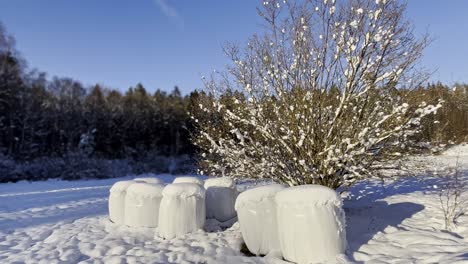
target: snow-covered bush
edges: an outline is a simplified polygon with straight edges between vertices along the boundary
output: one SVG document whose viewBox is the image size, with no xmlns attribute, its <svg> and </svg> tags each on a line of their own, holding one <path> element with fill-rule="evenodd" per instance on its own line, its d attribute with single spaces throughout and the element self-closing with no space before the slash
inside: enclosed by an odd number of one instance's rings
<svg viewBox="0 0 468 264">
<path fill-rule="evenodd" d="M 202 150 L 201 165 L 202 173 L 208 175 L 226 175 L 237 177 L 271 178 L 289 185 L 316 184 L 328 186 L 334 189 L 370 175 L 374 161 L 386 158 L 396 148 L 404 148 L 419 130 L 421 118 L 434 112 L 440 107 L 423 102 L 409 105 L 401 89 L 414 87 L 424 76 L 415 66 L 427 44 L 427 37 L 419 39 L 413 35 L 411 26 L 404 16 L 404 5 L 398 1 L 355 0 L 340 2 L 334 0 L 288 1 L 264 1 L 260 13 L 268 29 L 260 36 L 254 35 L 243 50 L 235 46 L 225 48 L 233 63 L 226 74 L 214 74 L 211 79 L 204 79 L 210 93 L 199 100 L 199 112 L 193 110 L 192 117 L 199 132 L 193 141 Z"/>
<path fill-rule="evenodd" d="M 159 216 L 159 236 L 164 238 L 169 239 L 189 233 L 197 230 L 203 228 L 206 216 L 205 201 L 205 190 L 201 185 L 194 183 L 173 183 L 165 187 L 163 191 L 163 197 L 160 205 Z"/>
<path fill-rule="evenodd" d="M 197 184 L 201 186 L 204 186 L 204 181 L 201 179 L 196 177 L 186 176 L 181 176 L 183 177 L 178 177 L 173 180 L 173 183 L 193 183 Z"/>
<path fill-rule="evenodd" d="M 69 180 L 87 179 L 98 178 L 109 178 L 106 172 L 106 166 L 102 166 L 102 162 L 100 160 L 91 158 L 86 155 L 82 153 L 68 153 L 64 158 L 66 165 L 63 174 L 62 179 Z"/>
<path fill-rule="evenodd" d="M 171 168 L 170 173 L 175 174 L 195 174 L 196 172 L 196 168 L 197 168 L 195 159 L 191 156 L 187 155 L 183 155 L 175 158 L 175 166 Z"/>
<path fill-rule="evenodd" d="M 135 183 L 134 181 L 120 181 L 111 186 L 108 204 L 109 212 L 109 217 L 111 221 L 117 224 L 123 224 L 125 217 L 125 201 L 127 190 L 129 186 Z"/>
<path fill-rule="evenodd" d="M 21 162 L 15 163 L 15 165 L 9 173 L 9 181 L 24 180 L 28 180 L 32 181 L 37 180 L 43 180 L 49 178 L 53 178 L 60 177 L 63 172 L 64 166 L 63 160 L 54 158 L 40 158 L 27 162 Z"/>
<path fill-rule="evenodd" d="M 239 195 L 235 203 L 235 209 L 237 212 L 242 236 L 247 247 L 251 253 L 258 255 L 265 255 L 274 251 L 278 252 L 280 248 L 278 236 L 278 232 L 276 209 L 276 205 L 274 200 L 276 193 L 286 188 L 282 185 L 274 184 L 246 190 Z"/>
<path fill-rule="evenodd" d="M 447 230 L 451 230 L 455 227 L 460 216 L 465 215 L 468 211 L 468 183 L 463 174 L 460 163 L 459 164 L 460 153 L 456 153 L 457 157 L 455 168 L 450 168 L 444 172 L 442 184 L 440 186 L 436 186 L 438 190 L 439 196 L 440 207 L 444 217 L 444 228 Z M 454 147 L 443 154 L 452 154 L 457 147 Z"/>
<path fill-rule="evenodd" d="M 127 189 L 125 200 L 125 213 L 124 221 L 126 225 L 134 227 L 157 227 L 159 219 L 159 212 L 164 186 L 159 184 L 154 184 L 139 182 L 137 182 L 130 185 Z"/>
<path fill-rule="evenodd" d="M 82 154 L 89 156 L 91 156 L 95 151 L 96 144 L 95 140 L 95 136 L 97 131 L 96 129 L 92 129 L 92 130 L 85 133 L 80 136 L 80 140 L 78 145 L 78 149 L 80 150 Z"/>
<path fill-rule="evenodd" d="M 341 198 L 334 190 L 324 186 L 316 185 L 302 185 L 288 188 L 277 193 L 275 197 L 279 240 L 282 254 L 286 260 L 298 263 L 328 263 L 327 261 L 333 260 L 345 253 L 346 248 L 345 217 L 342 207 L 342 202 Z"/>
<path fill-rule="evenodd" d="M 236 212 L 234 208 L 235 203 L 238 193 L 234 182 L 231 178 L 225 177 L 221 177 L 217 178 L 212 178 L 205 180 L 204 187 L 206 191 L 206 210 L 207 218 L 214 218 L 222 222 L 232 219 L 236 216 Z"/>
<path fill-rule="evenodd" d="M 15 168 L 15 163 L 13 159 L 0 153 L 0 182 L 7 182 L 12 180 L 11 173 Z"/>
<path fill-rule="evenodd" d="M 174 157 L 163 156 L 157 153 L 150 152 L 143 157 L 135 161 L 133 165 L 135 173 L 139 174 L 149 172 L 170 173 L 170 168 L 173 161 Z"/>
<path fill-rule="evenodd" d="M 106 175 L 111 178 L 122 177 L 129 175 L 133 173 L 133 169 L 130 161 L 126 159 L 113 159 L 111 160 L 101 160 L 106 162 Z"/>
</svg>

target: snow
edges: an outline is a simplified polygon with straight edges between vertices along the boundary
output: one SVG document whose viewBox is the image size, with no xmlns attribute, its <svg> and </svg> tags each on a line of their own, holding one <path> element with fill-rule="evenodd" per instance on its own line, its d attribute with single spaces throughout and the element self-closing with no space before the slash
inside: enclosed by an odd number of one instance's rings
<svg viewBox="0 0 468 264">
<path fill-rule="evenodd" d="M 162 197 L 164 186 L 159 184 L 142 183 L 138 182 L 128 186 L 125 202 L 125 219 L 124 223 L 129 226 L 134 227 L 154 227 L 158 226 L 159 209 Z"/>
<path fill-rule="evenodd" d="M 157 184 L 161 184 L 165 183 L 160 179 L 155 177 L 136 177 L 138 178 L 134 178 L 134 181 L 144 182 L 148 183 Z"/>
<path fill-rule="evenodd" d="M 195 183 L 183 182 L 179 182 L 181 183 L 176 183 L 170 184 L 166 186 L 163 191 L 163 196 L 173 196 L 188 197 L 195 196 L 204 199 L 205 197 L 205 189 L 201 186 Z"/>
<path fill-rule="evenodd" d="M 204 229 L 179 237 L 168 240 L 159 238 L 158 228 L 134 228 L 112 223 L 108 215 L 109 188 L 118 181 L 132 180 L 134 176 L 113 179 L 72 181 L 51 180 L 40 182 L 23 182 L 0 184 L 0 263 L 187 263 L 286 263 L 276 256 L 248 257 L 239 251 L 243 242 L 239 223 L 220 223 L 212 219 L 207 220 Z M 417 164 L 410 172 L 413 176 L 390 180 L 373 179 L 361 182 L 350 188 L 343 201 L 346 214 L 346 231 L 348 244 L 347 257 L 354 263 L 438 263 L 443 264 L 468 263 L 468 214 L 459 218 L 456 228 L 450 232 L 443 230 L 444 219 L 441 213 L 438 192 L 433 186 L 442 186 L 443 180 L 429 172 L 456 165 L 456 155 L 441 155 L 413 157 L 407 162 Z M 459 156 L 460 173 L 467 179 L 468 175 L 468 156 Z M 258 186 L 257 182 L 244 180 L 236 185 L 239 190 L 246 190 Z M 173 175 L 157 175 L 167 184 L 175 180 Z M 390 175 L 396 174 L 389 170 Z"/>
<path fill-rule="evenodd" d="M 197 177 L 184 176 L 182 177 L 178 177 L 174 179 L 173 183 L 195 183 L 201 186 L 205 185 L 204 184 L 204 181 L 201 179 Z"/>
<path fill-rule="evenodd" d="M 468 144 L 464 143 L 464 144 L 457 145 L 452 147 L 448 149 L 442 153 L 445 156 L 468 156 Z"/>
<path fill-rule="evenodd" d="M 125 198 L 127 189 L 130 185 L 136 183 L 133 181 L 119 181 L 112 186 L 110 190 L 109 201 L 109 216 L 111 221 L 118 224 L 122 224 L 124 221 Z"/>
<path fill-rule="evenodd" d="M 320 263 L 334 261 L 338 258 L 343 258 L 346 247 L 345 218 L 341 199 L 337 192 L 327 187 L 316 185 L 304 185 L 285 189 L 277 193 L 275 197 L 277 218 L 279 243 L 283 257 L 287 260 L 298 263 Z"/>
<path fill-rule="evenodd" d="M 276 206 L 274 200 L 275 194 L 285 188 L 284 186 L 277 184 L 274 184 L 250 189 L 241 193 L 236 201 L 235 207 L 237 212 L 240 225 L 240 229 L 244 240 L 250 252 L 257 255 L 266 255 L 270 253 L 279 252 L 280 248 L 278 236 L 278 228 L 276 218 Z"/>
<path fill-rule="evenodd" d="M 288 205 L 291 204 L 295 205 L 304 203 L 310 205 L 308 204 L 312 204 L 319 205 L 329 203 L 333 203 L 341 207 L 342 205 L 342 201 L 339 195 L 333 190 L 327 187 L 319 185 L 303 185 L 285 189 L 280 192 L 276 194 L 275 200 L 279 203 Z"/>
<path fill-rule="evenodd" d="M 235 187 L 235 183 L 231 178 L 225 177 L 218 177 L 216 178 L 209 178 L 205 180 L 205 184 L 204 185 L 205 189 L 209 189 L 208 188 L 213 186 L 220 187 L 234 188 Z"/>
<path fill-rule="evenodd" d="M 225 177 L 220 177 L 218 178 L 210 178 L 206 180 L 204 186 L 206 190 L 206 208 L 207 218 L 214 218 L 222 222 L 229 220 L 236 217 L 236 212 L 234 206 L 238 193 L 233 180 L 229 178 Z"/>
<path fill-rule="evenodd" d="M 270 199 L 275 196 L 277 192 L 286 188 L 282 185 L 278 184 L 269 184 L 264 186 L 261 186 L 251 190 L 253 191 L 245 191 L 241 193 L 236 201 L 235 205 L 235 209 L 237 210 L 242 207 L 246 205 L 246 203 L 258 203 L 265 199 Z"/>
<path fill-rule="evenodd" d="M 161 201 L 159 212 L 159 236 L 166 239 L 170 239 L 184 235 L 202 229 L 205 223 L 206 216 L 205 199 L 205 189 L 201 186 L 195 183 L 174 183 L 165 187 L 163 191 L 163 197 Z"/>
</svg>

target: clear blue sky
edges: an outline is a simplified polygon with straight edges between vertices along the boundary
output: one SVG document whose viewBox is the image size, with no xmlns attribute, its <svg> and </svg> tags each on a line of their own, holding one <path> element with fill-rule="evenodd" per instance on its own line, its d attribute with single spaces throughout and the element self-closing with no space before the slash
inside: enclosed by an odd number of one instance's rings
<svg viewBox="0 0 468 264">
<path fill-rule="evenodd" d="M 55 75 L 75 78 L 87 85 L 101 83 L 109 87 L 124 90 L 141 81 L 149 91 L 157 89 L 170 90 L 177 84 L 186 93 L 196 88 L 202 88 L 200 76 L 209 74 L 214 69 L 222 70 L 228 61 L 220 48 L 227 40 L 243 44 L 251 34 L 262 29 L 255 8 L 260 1 L 250 0 L 88 0 L 0 0 L 0 19 L 17 41 L 17 47 L 29 63 L 29 66 L 46 72 L 51 76 Z M 435 40 L 427 50 L 423 62 L 424 67 L 437 71 L 432 78 L 450 84 L 454 82 L 468 82 L 468 1 L 464 0 L 443 1 L 439 0 L 409 0 L 407 16 L 414 24 L 416 31 L 420 33 L 428 31 Z"/>
</svg>

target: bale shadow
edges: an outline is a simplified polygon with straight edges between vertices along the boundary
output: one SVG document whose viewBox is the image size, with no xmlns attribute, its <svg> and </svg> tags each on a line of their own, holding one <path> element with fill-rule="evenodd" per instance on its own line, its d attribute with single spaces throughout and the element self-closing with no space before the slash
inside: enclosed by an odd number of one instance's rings
<svg viewBox="0 0 468 264">
<path fill-rule="evenodd" d="M 392 227 L 391 232 L 399 230 L 404 230 L 404 228 L 399 226 L 404 220 L 410 218 L 415 214 L 421 211 L 425 208 L 423 205 L 409 202 L 405 202 L 390 204 L 384 201 L 375 201 L 371 203 L 361 203 L 353 204 L 353 201 L 345 201 L 345 205 L 344 208 L 346 213 L 348 245 L 349 257 L 353 259 L 352 253 L 358 251 L 360 247 L 368 243 L 378 232 L 386 233 L 385 228 Z"/>
</svg>

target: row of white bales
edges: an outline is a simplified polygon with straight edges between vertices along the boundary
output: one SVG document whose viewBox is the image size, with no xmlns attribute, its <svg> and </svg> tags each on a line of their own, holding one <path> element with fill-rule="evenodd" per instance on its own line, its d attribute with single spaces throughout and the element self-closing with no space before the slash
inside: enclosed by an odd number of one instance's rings
<svg viewBox="0 0 468 264">
<path fill-rule="evenodd" d="M 204 181 L 196 177 L 176 177 L 172 184 L 165 185 L 162 180 L 154 177 L 137 178 L 132 181 L 120 181 L 113 185 L 110 191 L 109 204 L 110 219 L 117 224 L 123 224 L 133 227 L 157 227 L 159 237 L 169 239 L 202 229 L 206 218 L 214 218 L 222 222 L 238 217 L 242 236 L 249 251 L 257 255 L 281 256 L 287 260 L 298 263 L 316 263 L 333 260 L 342 257 L 346 248 L 345 220 L 341 197 L 333 190 L 319 185 L 306 185 L 287 188 L 283 185 L 273 184 L 250 189 L 239 194 L 233 180 L 227 177 L 211 178 Z"/>
</svg>

